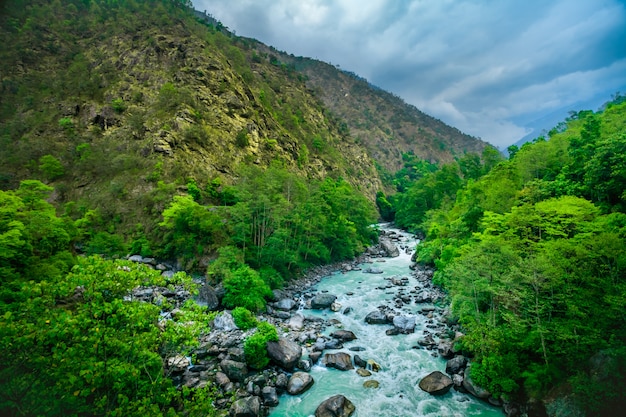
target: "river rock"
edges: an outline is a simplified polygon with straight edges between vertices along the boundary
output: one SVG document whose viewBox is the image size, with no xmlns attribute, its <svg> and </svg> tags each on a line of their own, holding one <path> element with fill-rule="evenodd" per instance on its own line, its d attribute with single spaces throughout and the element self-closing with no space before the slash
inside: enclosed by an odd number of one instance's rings
<svg viewBox="0 0 626 417">
<path fill-rule="evenodd" d="M 363 383 L 364 388 L 378 388 L 380 384 L 379 383 L 377 380 L 368 380 Z"/>
<path fill-rule="evenodd" d="M 354 369 L 350 355 L 344 352 L 339 352 L 337 353 L 329 353 L 325 354 L 324 359 L 325 366 L 337 369 L 343 371 Z"/>
<path fill-rule="evenodd" d="M 334 339 L 326 342 L 325 343 L 324 348 L 327 349 L 333 350 L 334 349 L 341 349 L 343 348 L 343 344 L 340 340 Z"/>
<path fill-rule="evenodd" d="M 364 273 L 375 274 L 382 274 L 384 271 L 382 269 L 378 268 L 368 267 L 363 271 Z"/>
<path fill-rule="evenodd" d="M 167 367 L 170 372 L 175 373 L 181 373 L 185 371 L 189 367 L 190 363 L 189 359 L 182 355 L 177 355 L 167 359 Z"/>
<path fill-rule="evenodd" d="M 200 301 L 205 302 L 209 310 L 214 311 L 218 309 L 220 302 L 216 290 L 212 286 L 208 285 L 203 285 L 200 289 L 198 294 Z"/>
<path fill-rule="evenodd" d="M 347 330 L 338 330 L 330 334 L 331 337 L 345 342 L 347 341 L 351 341 L 357 339 L 356 335 L 351 331 Z"/>
<path fill-rule="evenodd" d="M 367 366 L 374 372 L 378 372 L 382 369 L 380 364 L 379 364 L 372 359 L 368 359 L 367 362 Z"/>
<path fill-rule="evenodd" d="M 285 391 L 287 387 L 289 378 L 287 374 L 283 373 L 279 373 L 276 378 L 276 380 L 275 384 L 277 389 L 281 391 Z"/>
<path fill-rule="evenodd" d="M 322 309 L 329 308 L 334 301 L 336 300 L 337 296 L 330 294 L 317 294 L 311 301 L 311 309 Z"/>
<path fill-rule="evenodd" d="M 255 396 L 250 397 L 242 398 L 238 400 L 233 403 L 230 409 L 229 415 L 232 417 L 257 417 L 260 415 L 261 407 L 261 402 L 259 397 Z"/>
<path fill-rule="evenodd" d="M 310 352 L 309 354 L 309 358 L 312 364 L 316 364 L 321 356 L 322 352 L 318 351 L 314 351 L 316 352 Z"/>
<path fill-rule="evenodd" d="M 294 369 L 302 355 L 302 348 L 297 343 L 281 337 L 278 342 L 271 341 L 267 343 L 268 356 L 281 367 L 289 371 Z"/>
<path fill-rule="evenodd" d="M 461 373 L 464 369 L 467 364 L 467 359 L 462 355 L 458 355 L 453 358 L 447 361 L 446 366 L 446 373 L 450 375 Z"/>
<path fill-rule="evenodd" d="M 247 375 L 248 371 L 247 367 L 245 363 L 233 361 L 234 360 L 225 359 L 219 364 L 223 372 L 227 375 L 230 380 L 235 381 L 243 382 Z"/>
<path fill-rule="evenodd" d="M 262 393 L 263 401 L 266 406 L 274 407 L 278 405 L 279 401 L 277 391 L 275 387 L 269 386 L 264 386 L 261 393 Z"/>
<path fill-rule="evenodd" d="M 288 298 L 283 298 L 285 299 L 282 299 L 276 303 L 274 305 L 275 308 L 284 311 L 289 311 L 297 307 L 297 303 L 292 299 Z"/>
<path fill-rule="evenodd" d="M 315 417 L 348 417 L 352 415 L 355 410 L 354 404 L 343 395 L 336 395 L 327 399 L 320 404 L 315 411 Z"/>
<path fill-rule="evenodd" d="M 442 395 L 447 393 L 453 385 L 453 382 L 451 378 L 439 371 L 434 371 L 425 377 L 419 382 L 419 386 L 422 390 L 431 394 L 432 395 Z"/>
<path fill-rule="evenodd" d="M 227 311 L 225 311 L 216 317 L 213 322 L 212 329 L 216 330 L 220 330 L 229 331 L 238 329 L 231 314 Z"/>
<path fill-rule="evenodd" d="M 357 374 L 362 377 L 368 377 L 372 375 L 373 374 L 369 371 L 363 368 L 358 368 L 356 371 Z"/>
<path fill-rule="evenodd" d="M 290 378 L 287 387 L 287 392 L 291 395 L 298 395 L 306 391 L 314 384 L 314 380 L 308 373 L 304 372 L 295 372 Z"/>
<path fill-rule="evenodd" d="M 399 330 L 400 333 L 407 334 L 413 333 L 416 325 L 416 321 L 415 317 L 407 316 L 395 316 L 393 319 L 393 324 L 395 328 Z"/>
<path fill-rule="evenodd" d="M 293 330 L 302 330 L 304 327 L 304 320 L 305 320 L 304 316 L 300 313 L 297 313 L 290 317 L 288 324 L 288 327 Z"/>
<path fill-rule="evenodd" d="M 369 324 L 387 324 L 388 322 L 386 314 L 378 310 L 368 313 L 366 317 L 365 316 L 365 321 Z"/>
<path fill-rule="evenodd" d="M 381 238 L 379 242 L 384 252 L 387 257 L 398 257 L 400 254 L 398 247 L 390 240 L 387 238 Z"/>
<path fill-rule="evenodd" d="M 470 366 L 466 367 L 464 372 L 463 387 L 472 395 L 477 398 L 483 399 L 487 399 L 491 396 L 490 392 L 474 383 L 471 378 L 470 373 Z"/>
<path fill-rule="evenodd" d="M 367 366 L 367 362 L 358 355 L 355 355 L 354 357 L 354 361 L 355 365 L 362 368 L 366 368 Z"/>
<path fill-rule="evenodd" d="M 330 306 L 331 311 L 336 312 L 337 312 L 341 311 L 342 305 L 336 301 L 334 301 Z"/>
</svg>

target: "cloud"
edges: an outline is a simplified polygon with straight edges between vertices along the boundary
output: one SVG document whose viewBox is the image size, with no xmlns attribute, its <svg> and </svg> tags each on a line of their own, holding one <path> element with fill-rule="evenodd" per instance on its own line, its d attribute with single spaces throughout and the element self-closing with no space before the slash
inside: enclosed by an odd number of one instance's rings
<svg viewBox="0 0 626 417">
<path fill-rule="evenodd" d="M 605 91 L 612 92 L 626 89 L 626 41 L 626 5 L 621 0 L 552 0 L 502 1 L 450 0 L 427 1 L 417 0 L 303 0 L 296 2 L 289 0 L 195 0 L 194 5 L 201 10 L 206 10 L 240 35 L 253 37 L 286 52 L 319 59 L 356 73 L 378 86 L 393 92 L 424 111 L 468 133 L 474 134 L 498 146 L 506 147 L 528 132 L 523 123 L 538 118 L 539 114 L 582 101 Z"/>
</svg>

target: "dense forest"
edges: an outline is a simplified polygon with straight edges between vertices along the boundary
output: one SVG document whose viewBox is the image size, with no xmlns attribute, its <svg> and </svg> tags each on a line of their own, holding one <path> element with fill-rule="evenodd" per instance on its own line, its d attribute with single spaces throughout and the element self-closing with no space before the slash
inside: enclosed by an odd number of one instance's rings
<svg viewBox="0 0 626 417">
<path fill-rule="evenodd" d="M 311 267 L 353 258 L 378 239 L 374 224 L 381 218 L 424 236 L 415 261 L 436 266 L 436 280 L 447 292 L 454 317 L 465 330 L 456 347 L 473 358 L 472 377 L 499 398 L 520 401 L 548 399 L 556 389 L 572 393 L 588 415 L 605 415 L 624 403 L 626 268 L 626 104 L 619 94 L 600 111 L 574 111 L 566 121 L 522 148 L 510 147 L 507 160 L 495 149 L 462 134 L 472 152 L 450 151 L 455 132 L 425 135 L 434 140 L 387 161 L 386 166 L 402 166 L 395 174 L 372 159 L 351 135 L 349 126 L 306 87 L 307 76 L 262 47 L 192 15 L 187 1 L 3 1 L 1 27 L 0 182 L 0 414 L 15 416 L 48 415 L 221 415 L 213 405 L 222 394 L 214 386 L 178 387 L 167 371 L 178 356 L 191 355 L 215 314 L 193 302 L 138 302 L 136 289 L 157 288 L 164 292 L 194 295 L 198 279 L 223 290 L 222 306 L 231 310 L 240 329 L 257 328 L 244 345 L 246 363 L 255 370 L 268 366 L 265 344 L 278 338 L 275 327 L 254 317 L 276 290 Z M 170 276 L 125 259 L 129 253 L 167 261 L 181 271 Z M 407 133 L 403 147 L 410 147 L 412 136 Z"/>
<path fill-rule="evenodd" d="M 590 415 L 613 415 L 625 401 L 626 345 L 624 322 L 626 250 L 626 101 L 618 94 L 602 111 L 573 111 L 568 119 L 541 137 L 521 147 L 510 146 L 508 161 L 502 161 L 469 154 L 453 163 L 430 170 L 423 164 L 415 164 L 410 172 L 415 178 L 403 192 L 390 197 L 392 204 L 383 196 L 379 196 L 379 204 L 400 225 L 425 235 L 425 241 L 418 246 L 417 261 L 437 266 L 435 280 L 447 290 L 453 311 L 467 333 L 459 342 L 460 348 L 474 355 L 472 377 L 495 394 L 507 398 L 546 398 L 555 387 L 571 392 Z"/>
</svg>

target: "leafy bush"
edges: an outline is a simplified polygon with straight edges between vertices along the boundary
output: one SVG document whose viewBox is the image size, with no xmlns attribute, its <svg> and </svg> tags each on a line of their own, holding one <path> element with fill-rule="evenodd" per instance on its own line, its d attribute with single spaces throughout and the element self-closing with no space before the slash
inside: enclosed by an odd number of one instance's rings
<svg viewBox="0 0 626 417">
<path fill-rule="evenodd" d="M 112 100 L 111 104 L 114 111 L 118 113 L 123 113 L 126 109 L 127 107 L 123 99 L 119 98 L 117 98 Z"/>
<path fill-rule="evenodd" d="M 258 272 L 246 265 L 243 265 L 224 279 L 223 284 L 225 290 L 225 294 L 222 301 L 225 307 L 230 308 L 234 308 L 239 306 L 244 307 L 251 311 L 259 311 L 266 305 L 265 297 L 271 296 L 271 291 L 269 287 L 260 277 Z"/>
<path fill-rule="evenodd" d="M 261 369 L 269 364 L 269 358 L 267 354 L 267 342 L 272 341 L 278 341 L 277 329 L 269 323 L 265 322 L 258 323 L 258 325 L 256 333 L 246 339 L 244 346 L 244 352 L 247 364 L 254 369 Z"/>
<path fill-rule="evenodd" d="M 48 180 L 53 180 L 62 176 L 65 171 L 63 166 L 59 160 L 55 157 L 51 155 L 43 155 L 39 160 L 39 169 Z"/>
<path fill-rule="evenodd" d="M 243 330 L 247 330 L 252 328 L 256 326 L 258 322 L 256 318 L 249 310 L 244 307 L 236 307 L 232 312 L 232 316 L 237 327 Z"/>
</svg>

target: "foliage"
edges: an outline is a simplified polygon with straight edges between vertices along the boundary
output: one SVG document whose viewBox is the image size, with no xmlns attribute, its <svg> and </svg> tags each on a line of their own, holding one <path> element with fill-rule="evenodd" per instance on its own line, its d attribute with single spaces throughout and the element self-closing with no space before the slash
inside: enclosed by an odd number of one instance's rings
<svg viewBox="0 0 626 417">
<path fill-rule="evenodd" d="M 251 311 L 258 312 L 265 306 L 265 298 L 272 295 L 270 288 L 260 277 L 258 272 L 246 265 L 244 265 L 233 271 L 227 275 L 223 282 L 225 293 L 222 302 L 224 306 L 228 308 L 243 307 Z"/>
<path fill-rule="evenodd" d="M 39 160 L 39 169 L 48 180 L 54 180 L 62 176 L 66 172 L 62 164 L 58 159 L 51 155 L 43 155 Z"/>
<path fill-rule="evenodd" d="M 244 352 L 247 363 L 254 369 L 264 369 L 269 363 L 269 359 L 267 351 L 267 342 L 279 340 L 276 329 L 274 326 L 267 322 L 260 322 L 255 333 L 247 338 L 244 343 Z"/>
<path fill-rule="evenodd" d="M 549 140 L 539 139 L 512 151 L 508 162 L 499 161 L 493 155 L 481 158 L 486 168 L 480 168 L 475 157 L 467 155 L 457 161 L 464 181 L 455 180 L 450 170 L 447 175 L 429 174 L 408 187 L 405 193 L 394 199 L 399 222 L 427 231 L 427 240 L 418 246 L 418 260 L 437 265 L 435 280 L 448 290 L 453 312 L 464 328 L 463 348 L 473 353 L 472 377 L 495 395 L 510 398 L 518 395 L 540 398 L 556 385 L 570 378 L 590 415 L 601 413 L 602 403 L 591 401 L 580 385 L 587 372 L 585 365 L 595 353 L 604 349 L 618 353 L 626 341 L 623 310 L 626 294 L 623 272 L 626 265 L 626 223 L 623 168 L 625 160 L 623 128 L 626 124 L 626 105 L 617 102 L 600 113 L 580 112 L 550 133 Z M 601 383 L 609 405 L 619 393 L 618 383 Z"/>
<path fill-rule="evenodd" d="M 243 330 L 247 330 L 252 328 L 256 326 L 258 322 L 256 318 L 249 310 L 244 307 L 237 307 L 232 310 L 232 316 L 237 327 Z"/>
</svg>

